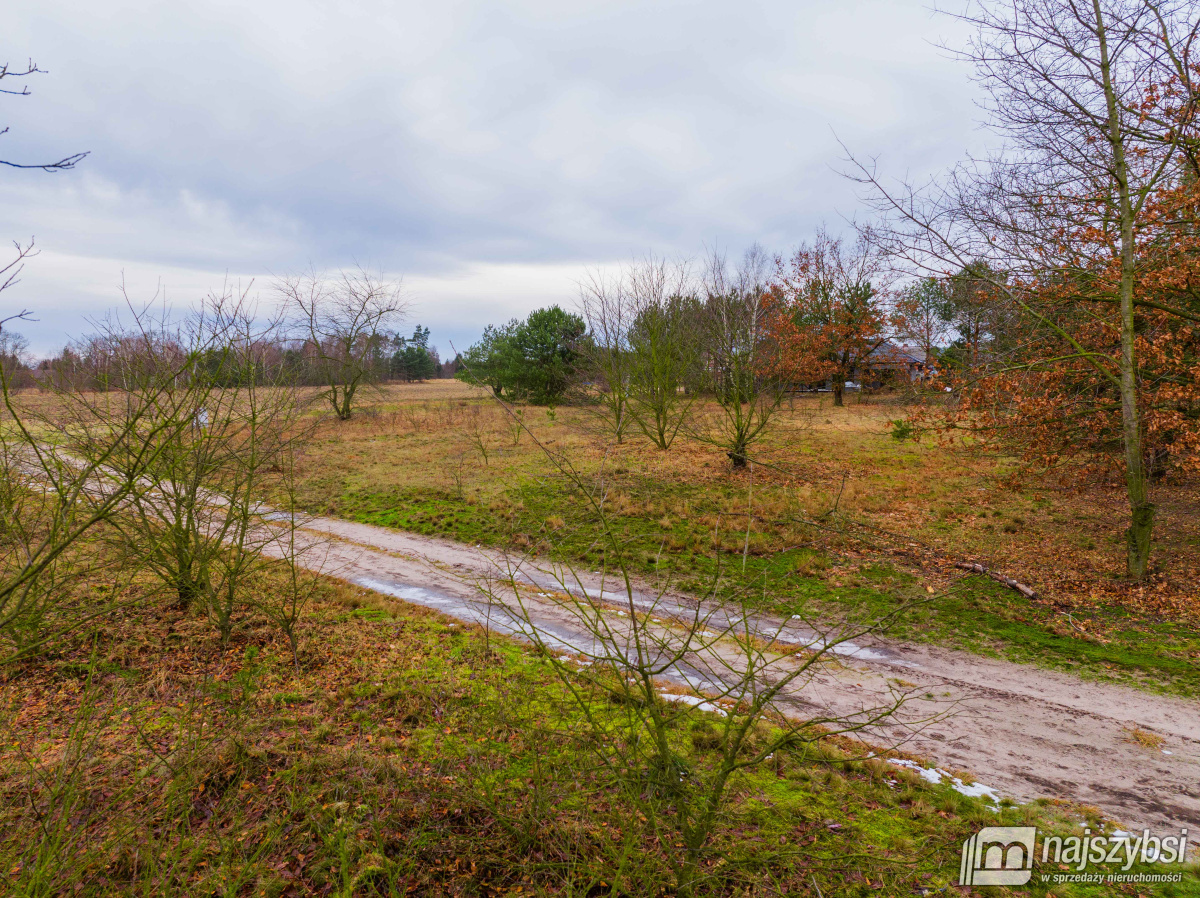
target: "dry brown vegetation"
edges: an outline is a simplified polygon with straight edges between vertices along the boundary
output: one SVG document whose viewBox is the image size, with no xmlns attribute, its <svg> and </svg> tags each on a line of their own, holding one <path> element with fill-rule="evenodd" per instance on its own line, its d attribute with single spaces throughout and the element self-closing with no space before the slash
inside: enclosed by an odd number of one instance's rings
<svg viewBox="0 0 1200 898">
<path fill-rule="evenodd" d="M 1116 489 L 1056 482 L 1052 476 L 1023 488 L 1010 487 L 1011 461 L 958 446 L 892 439 L 890 422 L 903 416 L 904 408 L 885 397 L 851 399 L 845 408 L 834 408 L 827 394 L 798 396 L 757 451 L 753 472 L 733 472 L 720 450 L 695 440 L 681 440 L 665 453 L 636 438 L 617 445 L 605 440 L 586 407 L 526 408 L 517 412 L 546 448 L 568 455 L 581 470 L 609 473 L 613 507 L 620 514 L 649 516 L 663 525 L 685 518 L 712 527 L 723 519 L 731 547 L 740 548 L 748 500 L 762 523 L 752 537 L 763 551 L 804 543 L 803 527 L 767 525 L 791 515 L 819 519 L 832 509 L 860 524 L 853 546 L 841 545 L 863 560 L 877 553 L 936 587 L 952 574 L 951 561 L 978 560 L 1036 588 L 1042 598 L 1068 608 L 1110 604 L 1181 620 L 1196 620 L 1200 610 L 1193 587 L 1200 572 L 1200 490 L 1193 480 L 1166 480 L 1155 488 L 1161 524 L 1153 577 L 1141 585 L 1124 580 L 1122 494 Z M 485 392 L 457 382 L 437 381 L 424 384 L 387 387 L 377 403 L 350 422 L 329 422 L 318 429 L 300 462 L 306 500 L 316 509 L 336 513 L 346 492 L 408 490 L 462 494 L 468 502 L 497 504 L 520 477 L 547 477 L 549 467 L 542 451 Z M 797 560 L 805 575 L 846 579 L 845 566 L 830 567 L 821 557 Z M 652 499 L 629 487 L 631 477 L 661 486 Z"/>
</svg>

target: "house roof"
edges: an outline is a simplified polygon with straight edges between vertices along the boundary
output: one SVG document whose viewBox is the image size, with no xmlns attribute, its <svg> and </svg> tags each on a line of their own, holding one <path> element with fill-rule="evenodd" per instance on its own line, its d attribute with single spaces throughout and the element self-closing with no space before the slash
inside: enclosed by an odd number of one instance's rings
<svg viewBox="0 0 1200 898">
<path fill-rule="evenodd" d="M 919 349 L 898 344 L 888 341 L 884 341 L 869 354 L 869 358 L 876 364 L 889 364 L 900 365 L 913 364 L 924 365 L 926 361 L 925 356 Z"/>
</svg>

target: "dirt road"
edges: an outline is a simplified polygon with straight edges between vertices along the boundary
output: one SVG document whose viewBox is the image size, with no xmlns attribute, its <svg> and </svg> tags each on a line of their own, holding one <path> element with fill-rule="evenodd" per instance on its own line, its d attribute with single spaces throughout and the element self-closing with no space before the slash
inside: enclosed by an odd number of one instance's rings
<svg viewBox="0 0 1200 898">
<path fill-rule="evenodd" d="M 1145 827 L 1166 832 L 1200 828 L 1200 703 L 1156 695 L 1131 688 L 1082 681 L 1069 675 L 932 646 L 892 643 L 876 639 L 838 647 L 840 664 L 829 665 L 792 700 L 847 715 L 886 701 L 897 680 L 921 695 L 956 701 L 952 715 L 920 727 L 912 727 L 903 717 L 871 735 L 885 742 L 906 741 L 905 750 L 932 760 L 941 768 L 965 770 L 1001 795 L 1024 801 L 1042 796 L 1067 798 L 1100 808 L 1131 830 Z M 308 565 L 400 599 L 438 609 L 454 617 L 510 630 L 515 628 L 482 600 L 479 583 L 507 562 L 498 554 L 463 544 L 321 517 L 304 527 L 314 542 L 306 554 Z M 562 590 L 552 564 L 524 559 L 518 578 L 530 584 L 528 609 L 541 628 L 565 646 L 587 654 L 589 635 L 560 614 L 553 602 L 539 600 L 539 590 Z M 593 597 L 613 587 L 584 572 L 578 581 Z M 1133 727 L 1163 738 L 1161 746 L 1149 747 L 1128 738 Z M 795 632 L 795 639 L 802 642 L 808 634 Z M 786 627 L 789 622 L 762 621 Z"/>
</svg>

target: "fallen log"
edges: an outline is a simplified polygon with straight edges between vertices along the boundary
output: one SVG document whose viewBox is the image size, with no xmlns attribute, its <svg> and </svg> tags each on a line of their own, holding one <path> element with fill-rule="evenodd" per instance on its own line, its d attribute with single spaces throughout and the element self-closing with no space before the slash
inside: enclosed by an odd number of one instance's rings
<svg viewBox="0 0 1200 898">
<path fill-rule="evenodd" d="M 957 568 L 985 575 L 1008 587 L 1017 591 L 1027 598 L 1032 599 L 1037 597 L 1036 591 L 1030 587 L 989 568 L 983 564 L 970 562 L 957 562 L 953 565 Z"/>
</svg>

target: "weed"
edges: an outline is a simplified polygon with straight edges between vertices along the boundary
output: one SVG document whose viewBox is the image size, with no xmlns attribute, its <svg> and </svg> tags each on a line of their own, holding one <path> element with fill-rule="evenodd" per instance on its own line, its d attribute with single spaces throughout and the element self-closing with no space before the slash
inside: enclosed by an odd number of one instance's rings
<svg viewBox="0 0 1200 898">
<path fill-rule="evenodd" d="M 1164 737 L 1154 733 L 1141 729 L 1135 725 L 1132 725 L 1124 728 L 1126 741 L 1139 745 L 1145 748 L 1156 750 L 1160 750 L 1165 742 Z"/>
<path fill-rule="evenodd" d="M 913 439 L 916 435 L 916 429 L 910 420 L 904 419 L 898 419 L 889 422 L 891 430 L 891 437 L 898 442 L 905 442 Z"/>
</svg>

